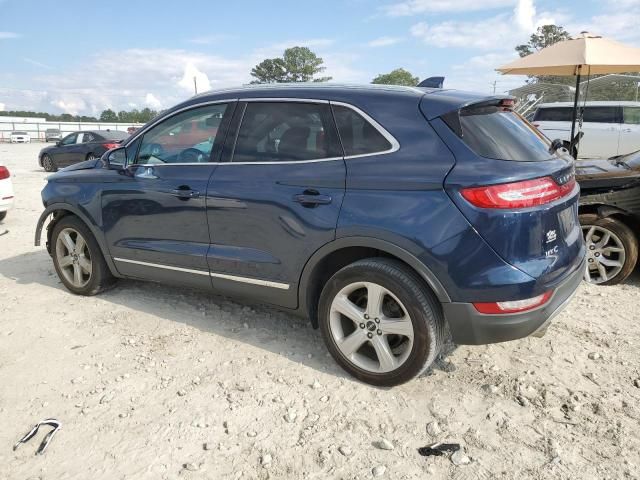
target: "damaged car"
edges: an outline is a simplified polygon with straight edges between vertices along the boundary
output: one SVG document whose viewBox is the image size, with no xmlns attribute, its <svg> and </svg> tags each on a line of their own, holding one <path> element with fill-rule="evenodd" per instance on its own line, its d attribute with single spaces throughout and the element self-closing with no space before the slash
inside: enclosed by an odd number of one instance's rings
<svg viewBox="0 0 640 480">
<path fill-rule="evenodd" d="M 585 278 L 588 282 L 604 285 L 613 285 L 623 282 L 633 271 L 637 263 L 640 234 L 640 150 L 627 155 L 613 157 L 609 159 L 591 160 L 578 162 L 576 166 L 576 177 L 581 187 L 581 194 L 579 211 L 581 224 L 587 248 L 587 266 Z"/>
</svg>

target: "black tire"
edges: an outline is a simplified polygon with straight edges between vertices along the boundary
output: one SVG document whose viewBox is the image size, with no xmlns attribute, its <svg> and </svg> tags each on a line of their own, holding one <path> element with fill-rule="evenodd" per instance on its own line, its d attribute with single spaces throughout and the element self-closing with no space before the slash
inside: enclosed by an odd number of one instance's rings
<svg viewBox="0 0 640 480">
<path fill-rule="evenodd" d="M 569 151 L 570 155 L 575 159 L 577 159 L 577 150 L 575 146 L 572 148 L 570 148 L 570 143 L 565 141 L 564 143 L 563 141 L 563 145 L 566 150 Z"/>
<path fill-rule="evenodd" d="M 606 281 L 597 284 L 599 285 L 616 285 L 626 280 L 633 271 L 637 263 L 638 257 L 638 238 L 628 226 L 619 220 L 611 217 L 602 218 L 595 214 L 581 214 L 579 218 L 582 227 L 596 226 L 613 234 L 619 239 L 623 246 L 625 259 L 621 270 L 617 274 Z"/>
<path fill-rule="evenodd" d="M 56 271 L 60 279 L 68 290 L 75 294 L 79 295 L 90 296 L 95 295 L 109 288 L 114 284 L 116 279 L 111 273 L 105 261 L 100 248 L 89 228 L 77 217 L 72 215 L 68 215 L 59 220 L 54 226 L 51 237 L 51 254 Z M 86 243 L 86 246 L 89 252 L 92 270 L 87 284 L 80 287 L 76 287 L 65 277 L 59 264 L 57 252 L 58 244 L 58 237 L 64 229 L 72 229 L 81 234 Z"/>
<path fill-rule="evenodd" d="M 48 154 L 44 154 L 42 157 L 42 165 L 45 171 L 50 172 L 54 172 L 58 170 L 56 163 L 53 160 Z"/>
<path fill-rule="evenodd" d="M 0 212 L 0 222 L 4 220 L 5 219 L 7 215 L 7 211 L 3 211 L 5 212 Z"/>
<path fill-rule="evenodd" d="M 94 153 L 90 153 L 86 156 L 86 160 L 97 160 L 99 157 L 93 154 Z"/>
<path fill-rule="evenodd" d="M 431 366 L 438 355 L 445 340 L 445 324 L 440 304 L 432 293 L 415 272 L 399 261 L 381 257 L 361 260 L 344 267 L 332 276 L 324 287 L 319 300 L 319 324 L 324 341 L 329 351 L 337 363 L 351 375 L 362 381 L 376 386 L 389 387 L 402 384 L 418 376 Z M 368 371 L 358 366 L 342 354 L 331 332 L 330 313 L 333 300 L 340 291 L 351 284 L 364 281 L 372 282 L 381 286 L 396 296 L 405 307 L 413 325 L 413 345 L 407 358 L 397 369 L 382 373 Z"/>
</svg>

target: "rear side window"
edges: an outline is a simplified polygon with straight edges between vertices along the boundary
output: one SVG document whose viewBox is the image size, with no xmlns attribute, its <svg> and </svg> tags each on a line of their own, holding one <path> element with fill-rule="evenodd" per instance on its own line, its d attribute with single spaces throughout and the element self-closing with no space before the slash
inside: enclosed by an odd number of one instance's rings
<svg viewBox="0 0 640 480">
<path fill-rule="evenodd" d="M 460 113 L 456 112 L 444 116 L 443 119 L 471 150 L 483 157 L 501 160 L 528 161 L 538 161 L 550 159 L 553 155 L 549 152 L 550 142 L 532 126 L 513 111 L 496 106 L 484 106 L 462 109 Z"/>
<path fill-rule="evenodd" d="M 570 122 L 572 119 L 572 109 L 568 107 L 551 107 L 547 108 L 539 108 L 536 112 L 534 117 L 534 121 L 563 121 Z"/>
<path fill-rule="evenodd" d="M 249 102 L 246 107 L 238 133 L 232 162 L 276 162 L 317 160 L 342 156 L 329 106 L 324 103 L 319 104 L 294 102 Z"/>
<path fill-rule="evenodd" d="M 390 150 L 392 145 L 372 124 L 352 109 L 342 106 L 333 105 L 333 110 L 336 122 L 344 150 L 346 156 L 362 155 L 380 153 Z"/>
<path fill-rule="evenodd" d="M 600 123 L 618 123 L 618 107 L 612 106 L 606 106 L 598 107 L 592 106 L 588 106 L 584 108 L 583 117 L 583 122 Z"/>
<path fill-rule="evenodd" d="M 623 111 L 624 117 L 624 124 L 640 124 L 640 107 L 624 107 Z"/>
</svg>

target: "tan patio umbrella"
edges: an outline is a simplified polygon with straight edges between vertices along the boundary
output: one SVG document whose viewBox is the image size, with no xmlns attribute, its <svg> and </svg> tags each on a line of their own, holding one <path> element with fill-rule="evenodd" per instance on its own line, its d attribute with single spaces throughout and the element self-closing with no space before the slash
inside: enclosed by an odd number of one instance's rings
<svg viewBox="0 0 640 480">
<path fill-rule="evenodd" d="M 580 79 L 582 75 L 621 73 L 635 71 L 640 71 L 640 48 L 629 47 L 613 40 L 586 32 L 582 32 L 578 36 L 552 45 L 537 52 L 504 65 L 496 69 L 503 74 L 526 75 L 543 75 L 576 76 L 576 85 L 570 142 L 574 142 L 575 126 L 577 116 L 580 85 Z"/>
</svg>

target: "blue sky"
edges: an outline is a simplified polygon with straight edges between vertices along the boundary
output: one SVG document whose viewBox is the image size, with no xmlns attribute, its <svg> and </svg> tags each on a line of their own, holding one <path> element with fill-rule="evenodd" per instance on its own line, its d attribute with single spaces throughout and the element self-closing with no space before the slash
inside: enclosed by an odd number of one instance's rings
<svg viewBox="0 0 640 480">
<path fill-rule="evenodd" d="M 104 109 L 166 108 L 193 94 L 193 76 L 197 77 L 200 91 L 250 82 L 250 69 L 264 58 L 280 55 L 287 46 L 307 46 L 325 59 L 326 73 L 339 82 L 368 83 L 374 76 L 402 66 L 421 78 L 434 75 L 446 75 L 445 87 L 491 92 L 495 80 L 498 92 L 523 83 L 523 77 L 500 77 L 492 69 L 514 57 L 514 46 L 525 41 L 537 25 L 552 22 L 563 26 L 574 35 L 585 29 L 640 47 L 640 0 L 574 0 L 562 2 L 543 0 L 399 0 L 247 1 L 186 0 L 179 2 L 112 0 L 106 2 L 30 0 L 0 0 L 0 110 L 31 109 L 55 113 L 98 114 Z"/>
</svg>

